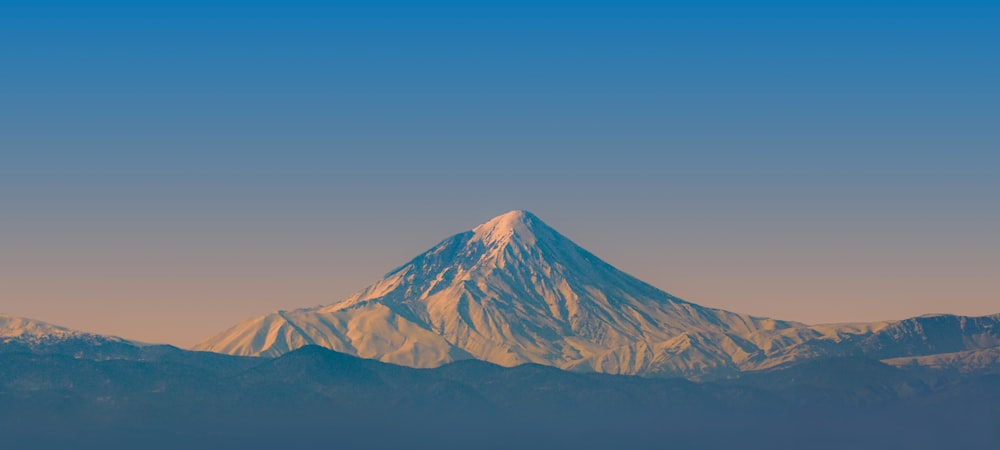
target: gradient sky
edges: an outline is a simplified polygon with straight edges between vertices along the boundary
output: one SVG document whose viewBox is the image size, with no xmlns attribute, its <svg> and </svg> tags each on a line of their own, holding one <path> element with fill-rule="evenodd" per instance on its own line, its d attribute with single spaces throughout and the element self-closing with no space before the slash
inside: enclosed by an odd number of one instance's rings
<svg viewBox="0 0 1000 450">
<path fill-rule="evenodd" d="M 124 1 L 64 2 L 6 0 L 0 6 L 0 312 L 146 341 L 191 345 L 252 315 L 338 301 L 446 237 L 512 209 L 526 209 L 614 265 L 689 301 L 740 312 L 810 322 L 883 320 L 937 312 L 977 315 L 1000 311 L 1000 2 L 929 1 L 671 2 L 350 2 Z"/>
</svg>

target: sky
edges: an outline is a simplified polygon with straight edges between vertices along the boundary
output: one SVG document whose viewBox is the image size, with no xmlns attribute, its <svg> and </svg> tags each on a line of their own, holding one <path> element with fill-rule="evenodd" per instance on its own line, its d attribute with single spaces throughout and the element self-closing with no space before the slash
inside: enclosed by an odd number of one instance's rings
<svg viewBox="0 0 1000 450">
<path fill-rule="evenodd" d="M 705 306 L 810 323 L 899 319 L 927 313 L 978 315 L 1000 312 L 1000 11 L 1000 2 L 938 1 L 659 2 L 603 1 L 328 2 L 310 1 L 6 1 L 0 3 L 0 312 L 143 341 L 190 346 L 252 315 L 337 302 L 445 238 L 512 209 L 526 209 L 604 260 L 674 295 Z"/>
</svg>

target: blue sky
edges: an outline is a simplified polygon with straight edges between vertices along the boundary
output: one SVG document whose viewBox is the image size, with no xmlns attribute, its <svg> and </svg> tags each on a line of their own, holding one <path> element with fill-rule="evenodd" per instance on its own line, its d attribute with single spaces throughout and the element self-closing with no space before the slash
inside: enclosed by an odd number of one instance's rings
<svg viewBox="0 0 1000 450">
<path fill-rule="evenodd" d="M 441 239 L 513 208 L 528 209 L 610 262 L 687 300 L 744 312 L 813 322 L 899 318 L 926 312 L 997 313 L 1000 213 L 995 205 L 1000 189 L 1000 6 L 995 2 L 156 2 L 88 2 L 6 1 L 0 8 L 0 241 L 0 310 L 128 337 L 189 344 L 249 315 L 338 300 Z"/>
</svg>

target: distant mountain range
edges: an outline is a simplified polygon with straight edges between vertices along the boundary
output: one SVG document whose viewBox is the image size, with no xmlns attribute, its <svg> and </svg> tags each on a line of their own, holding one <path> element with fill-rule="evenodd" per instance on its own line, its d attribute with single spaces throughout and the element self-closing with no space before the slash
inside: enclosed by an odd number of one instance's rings
<svg viewBox="0 0 1000 450">
<path fill-rule="evenodd" d="M 124 341 L 117 356 L 105 350 L 103 342 L 67 335 L 64 343 L 31 347 L 0 344 L 0 435 L 5 448 L 28 449 L 268 449 L 293 447 L 369 449 L 497 449 L 605 448 L 760 449 L 796 447 L 805 442 L 815 450 L 904 448 L 914 450 L 949 448 L 988 450 L 1000 445 L 1000 375 L 994 369 L 962 374 L 920 366 L 896 367 L 863 357 L 818 358 L 786 367 L 750 372 L 734 379 L 699 383 L 682 379 L 647 378 L 570 372 L 532 363 L 508 368 L 472 359 L 450 363 L 434 369 L 416 369 L 360 358 L 309 345 L 275 358 L 244 357 L 187 351 L 167 346 L 136 346 Z"/>
<path fill-rule="evenodd" d="M 0 314 L 0 352 L 14 352 L 18 351 L 72 355 L 77 357 L 100 358 L 104 355 L 115 357 L 121 356 L 122 352 L 137 351 L 143 345 L 125 339 L 78 331 L 36 320 Z"/>
<path fill-rule="evenodd" d="M 995 349 L 1000 347 L 1000 314 L 986 317 L 924 316 L 901 321 L 849 324 L 812 325 L 752 316 L 701 306 L 680 299 L 620 271 L 572 242 L 527 211 L 510 211 L 470 230 L 450 237 L 351 297 L 328 306 L 277 312 L 246 321 L 197 345 L 195 349 L 235 355 L 276 356 L 306 345 L 318 345 L 344 353 L 395 364 L 426 368 L 466 359 L 477 359 L 507 366 L 529 363 L 548 365 L 572 371 L 702 379 L 713 379 L 811 359 L 838 356 L 864 356 L 887 359 Z"/>
<path fill-rule="evenodd" d="M 12 449 L 267 449 L 295 447 L 367 449 L 588 449 L 762 449 L 807 447 L 815 450 L 904 448 L 910 450 L 952 448 L 987 450 L 1000 448 L 1000 315 L 981 317 L 932 315 L 891 322 L 814 325 L 749 316 L 688 303 L 621 272 L 571 242 L 530 213 L 515 210 L 448 239 L 348 299 L 329 306 L 271 314 L 245 322 L 189 350 L 76 331 L 39 321 L 0 314 L 0 444 Z"/>
</svg>

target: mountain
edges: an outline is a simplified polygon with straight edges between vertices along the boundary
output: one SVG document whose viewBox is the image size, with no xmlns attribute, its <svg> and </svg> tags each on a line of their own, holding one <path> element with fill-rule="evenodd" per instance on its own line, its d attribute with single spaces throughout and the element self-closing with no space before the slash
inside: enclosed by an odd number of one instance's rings
<svg viewBox="0 0 1000 450">
<path fill-rule="evenodd" d="M 968 317 L 940 314 L 916 317 L 891 323 L 872 335 L 865 337 L 858 345 L 865 355 L 882 359 L 904 356 L 929 355 L 958 352 L 973 349 L 985 349 L 1000 346 L 1000 315 L 977 317 Z"/>
<path fill-rule="evenodd" d="M 80 360 L 103 361 L 130 361 L 168 363 L 181 367 L 195 368 L 217 374 L 230 374 L 244 370 L 258 363 L 255 359 L 205 352 L 191 352 L 167 345 L 141 343 L 117 337 L 79 331 L 33 319 L 0 314 L 0 355 L 60 356 Z"/>
<path fill-rule="evenodd" d="M 960 374 L 975 373 L 991 373 L 1000 374 L 1000 346 L 989 348 L 963 351 L 951 353 L 945 353 L 920 356 L 899 357 L 883 360 L 887 364 L 903 368 L 922 368 L 940 371 L 946 371 Z"/>
<path fill-rule="evenodd" d="M 0 352 L 19 352 L 52 353 L 77 356 L 96 357 L 100 355 L 111 355 L 136 349 L 144 345 L 121 338 L 90 333 L 74 330 L 37 320 L 0 314 Z"/>
<path fill-rule="evenodd" d="M 921 357 L 969 351 L 975 352 L 984 351 L 1000 346 L 1000 314 L 980 317 L 971 317 L 941 314 L 918 316 L 904 320 L 858 324 L 810 325 L 809 330 L 819 333 L 813 338 L 778 350 L 769 354 L 767 361 L 755 368 L 760 369 L 798 362 L 816 358 L 843 357 L 862 357 L 887 361 L 898 361 L 902 358 Z"/>
<path fill-rule="evenodd" d="M 420 369 L 363 359 L 310 344 L 270 359 L 181 350 L 170 346 L 135 344 L 127 340 L 76 331 L 34 320 L 2 316 L 0 351 L 0 432 L 7 447 L 29 450 L 66 448 L 95 449 L 241 448 L 247 450 L 294 446 L 370 449 L 409 448 L 463 449 L 468 448 L 663 448 L 664 443 L 683 448 L 777 448 L 790 440 L 808 441 L 813 449 L 940 448 L 992 449 L 1000 442 L 1000 379 L 992 370 L 953 370 L 971 360 L 990 363 L 995 354 L 984 350 L 941 355 L 939 368 L 921 357 L 889 360 L 889 365 L 865 356 L 821 357 L 739 374 L 734 378 L 709 382 L 572 372 L 534 363 L 507 367 L 473 359 L 451 362 L 432 369 Z M 889 346 L 912 352 L 926 351 L 917 334 L 956 346 L 955 335 L 978 342 L 988 335 L 989 320 L 930 316 L 890 324 L 843 326 L 857 342 L 849 348 L 883 354 Z M 822 326 L 815 333 L 831 333 Z"/>
<path fill-rule="evenodd" d="M 19 342 L 25 345 L 39 345 L 47 341 L 91 337 L 97 337 L 97 335 L 90 334 L 36 320 L 8 315 L 0 312 L 0 343 L 10 343 Z"/>
<path fill-rule="evenodd" d="M 801 328 L 799 324 L 755 317 L 702 307 L 676 298 L 609 265 L 577 245 L 528 212 L 512 210 L 469 231 L 450 237 L 341 303 L 317 308 L 278 312 L 246 321 L 194 347 L 198 349 L 238 355 L 276 356 L 305 345 L 319 345 L 353 355 L 416 367 L 436 367 L 452 361 L 473 358 L 508 366 L 535 363 L 576 370 L 626 374 L 699 374 L 707 372 L 731 372 L 762 354 L 755 341 L 762 334 Z"/>
<path fill-rule="evenodd" d="M 743 371 L 764 369 L 810 358 L 857 355 L 877 355 L 880 359 L 1000 345 L 1000 316 L 973 319 L 945 316 L 866 324 L 807 325 L 714 309 L 684 301 L 615 268 L 571 241 L 527 211 L 512 211 L 445 240 L 351 297 L 328 306 L 273 313 L 248 320 L 199 344 L 196 349 L 235 355 L 276 356 L 306 345 L 317 345 L 352 355 L 415 367 L 434 367 L 465 359 L 478 359 L 506 366 L 535 363 L 576 371 L 698 378 L 728 377 Z"/>
</svg>

